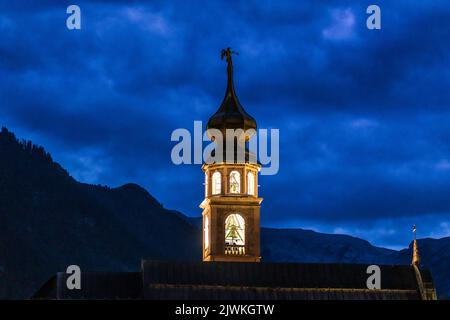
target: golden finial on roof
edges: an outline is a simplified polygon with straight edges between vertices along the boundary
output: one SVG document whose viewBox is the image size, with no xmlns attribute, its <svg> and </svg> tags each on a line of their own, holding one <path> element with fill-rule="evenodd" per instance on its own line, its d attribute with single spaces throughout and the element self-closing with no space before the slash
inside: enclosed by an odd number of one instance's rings
<svg viewBox="0 0 450 320">
<path fill-rule="evenodd" d="M 420 257 L 419 252 L 418 245 L 416 237 L 416 226 L 414 225 L 412 230 L 414 235 L 413 246 L 413 250 L 412 265 L 414 265 L 418 267 L 420 266 Z"/>
</svg>

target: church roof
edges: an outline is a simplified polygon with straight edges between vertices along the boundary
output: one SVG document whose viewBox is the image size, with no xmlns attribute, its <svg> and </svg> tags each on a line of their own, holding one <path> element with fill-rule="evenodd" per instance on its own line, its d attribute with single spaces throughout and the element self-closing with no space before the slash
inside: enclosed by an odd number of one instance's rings
<svg viewBox="0 0 450 320">
<path fill-rule="evenodd" d="M 233 80 L 233 67 L 231 54 L 236 53 L 229 48 L 222 50 L 222 59 L 226 56 L 227 66 L 227 77 L 228 75 L 227 86 L 225 96 L 218 110 L 210 118 L 207 124 L 207 129 L 217 129 L 223 132 L 227 129 L 242 129 L 245 131 L 249 129 L 256 129 L 256 121 L 244 109 L 240 103 L 235 92 Z"/>
<path fill-rule="evenodd" d="M 424 299 L 423 289 L 434 291 L 430 274 L 420 271 L 422 276 L 418 277 L 414 266 L 400 265 L 380 265 L 381 273 L 381 289 L 369 290 L 365 284 L 369 276 L 366 272 L 368 265 L 358 264 L 310 264 L 288 263 L 251 263 L 229 262 L 175 262 L 146 260 L 142 262 L 141 273 L 82 273 L 82 290 L 67 290 L 66 285 L 67 275 L 59 272 L 52 284 L 47 284 L 34 298 L 85 299 L 234 299 L 255 299 L 262 300 L 269 299 L 344 300 L 371 300 L 375 299 L 414 300 Z"/>
</svg>

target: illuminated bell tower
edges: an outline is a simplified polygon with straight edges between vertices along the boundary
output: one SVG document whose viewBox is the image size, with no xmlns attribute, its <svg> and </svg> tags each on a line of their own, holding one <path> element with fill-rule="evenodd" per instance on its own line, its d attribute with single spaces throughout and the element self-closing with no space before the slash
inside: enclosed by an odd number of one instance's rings
<svg viewBox="0 0 450 320">
<path fill-rule="evenodd" d="M 232 51 L 228 48 L 222 51 L 222 59 L 226 57 L 228 81 L 225 96 L 217 112 L 210 117 L 206 129 L 216 129 L 222 133 L 224 150 L 223 155 L 223 161 L 203 164 L 202 169 L 205 174 L 205 198 L 199 207 L 203 209 L 203 261 L 222 261 L 259 262 L 261 258 L 260 253 L 260 205 L 263 199 L 258 197 L 258 174 L 260 167 L 255 158 L 244 146 L 245 153 L 244 157 L 239 157 L 234 154 L 228 158 L 226 154 L 226 129 L 241 129 L 245 132 L 250 129 L 256 130 L 256 122 L 243 108 L 239 102 L 234 90 L 233 77 Z M 246 145 L 251 137 L 250 134 L 245 134 L 241 137 Z"/>
</svg>

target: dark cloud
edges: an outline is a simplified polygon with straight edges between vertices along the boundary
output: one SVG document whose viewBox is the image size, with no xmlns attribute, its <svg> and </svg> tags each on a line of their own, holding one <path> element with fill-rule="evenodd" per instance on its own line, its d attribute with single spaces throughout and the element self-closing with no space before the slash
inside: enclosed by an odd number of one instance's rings
<svg viewBox="0 0 450 320">
<path fill-rule="evenodd" d="M 414 220 L 426 220 L 425 235 L 446 235 L 450 210 L 450 97 L 448 93 L 450 58 L 450 6 L 445 2 L 379 1 L 382 12 L 382 31 L 368 31 L 365 26 L 367 1 L 248 1 L 237 3 L 214 1 L 195 3 L 183 1 L 78 1 L 82 14 L 82 31 L 68 31 L 65 26 L 67 2 L 61 1 L 11 1 L 0 4 L 0 119 L 3 124 L 45 146 L 76 177 L 87 182 L 117 185 L 131 181 L 142 184 L 166 205 L 192 215 L 199 214 L 198 204 L 202 200 L 203 176 L 199 166 L 175 166 L 170 162 L 171 130 L 182 127 L 192 129 L 194 120 L 206 120 L 219 106 L 225 87 L 225 65 L 219 58 L 220 49 L 229 45 L 241 53 L 235 60 L 237 92 L 246 110 L 256 118 L 260 127 L 280 129 L 281 163 L 279 175 L 261 177 L 261 193 L 263 197 L 262 222 L 267 225 L 307 227 L 333 232 L 343 230 L 385 245 L 406 245 L 409 233 L 400 232 Z"/>
</svg>

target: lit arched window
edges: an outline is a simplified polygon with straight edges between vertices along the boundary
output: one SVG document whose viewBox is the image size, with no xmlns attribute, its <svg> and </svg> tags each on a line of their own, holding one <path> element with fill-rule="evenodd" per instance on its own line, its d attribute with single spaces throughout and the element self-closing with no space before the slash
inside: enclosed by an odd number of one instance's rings
<svg viewBox="0 0 450 320">
<path fill-rule="evenodd" d="M 245 222 L 242 216 L 238 214 L 231 214 L 226 218 L 225 225 L 225 244 L 228 246 L 245 246 Z"/>
<path fill-rule="evenodd" d="M 205 250 L 208 250 L 209 246 L 209 221 L 208 216 L 205 216 L 204 236 L 204 244 Z"/>
<path fill-rule="evenodd" d="M 230 174 L 230 193 L 240 193 L 240 173 L 237 171 L 232 171 Z"/>
<path fill-rule="evenodd" d="M 252 172 L 248 172 L 247 177 L 247 184 L 248 194 L 251 195 L 255 195 L 255 177 L 253 173 Z"/>
<path fill-rule="evenodd" d="M 212 194 L 215 195 L 220 194 L 221 192 L 221 176 L 220 172 L 216 171 L 212 176 Z"/>
</svg>

